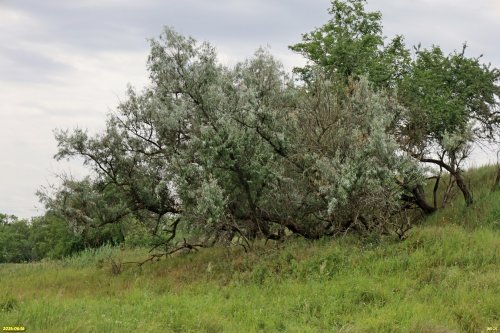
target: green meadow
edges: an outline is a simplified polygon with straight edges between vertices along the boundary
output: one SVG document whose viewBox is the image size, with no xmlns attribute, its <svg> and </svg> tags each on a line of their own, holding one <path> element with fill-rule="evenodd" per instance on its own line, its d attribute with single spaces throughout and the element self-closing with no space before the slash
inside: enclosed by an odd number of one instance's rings
<svg viewBox="0 0 500 333">
<path fill-rule="evenodd" d="M 296 238 L 281 243 L 271 242 L 257 244 L 252 251 L 245 253 L 242 248 L 214 248 L 176 255 L 140 266 L 126 262 L 148 259 L 148 249 L 136 249 L 105 247 L 60 260 L 33 263 L 0 265 L 0 326 L 24 326 L 27 332 L 301 332 L 412 332 L 416 333 L 447 332 L 488 332 L 500 326 L 500 232 L 500 191 L 491 192 L 495 170 L 489 166 L 467 172 L 476 201 L 472 207 L 466 208 L 458 193 L 446 208 L 419 222 L 401 242 L 395 235 L 375 236 L 348 236 L 311 242 Z"/>
</svg>

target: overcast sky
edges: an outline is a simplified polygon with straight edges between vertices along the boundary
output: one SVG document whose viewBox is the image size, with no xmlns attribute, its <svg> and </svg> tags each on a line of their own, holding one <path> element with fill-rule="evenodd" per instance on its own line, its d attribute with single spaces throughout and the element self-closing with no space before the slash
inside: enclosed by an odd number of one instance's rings
<svg viewBox="0 0 500 333">
<path fill-rule="evenodd" d="M 56 181 L 54 175 L 60 172 L 71 172 L 75 175 L 83 175 L 83 170 L 78 163 L 60 163 L 51 159 L 56 152 L 56 144 L 52 132 L 54 128 L 87 128 L 94 132 L 103 127 L 107 111 L 113 110 L 124 93 L 127 83 L 140 88 L 148 82 L 145 67 L 148 50 L 148 38 L 156 37 L 164 26 L 171 26 L 180 32 L 211 43 L 217 47 L 221 61 L 231 64 L 249 57 L 260 46 L 269 46 L 272 53 L 282 61 L 287 69 L 303 64 L 304 60 L 287 50 L 287 46 L 300 41 L 300 35 L 328 21 L 329 0 L 99 0 L 0 0 L 0 212 L 29 217 L 41 214 L 43 210 L 35 195 L 36 189 Z M 423 46 L 440 45 L 448 52 L 459 49 L 465 40 L 470 45 L 469 56 L 484 54 L 484 60 L 500 68 L 500 0 L 371 0 L 368 8 L 382 11 L 386 37 L 403 34 L 409 46 L 421 42 Z M 482 163 L 488 160 L 487 154 L 483 153 L 473 163 Z"/>
</svg>

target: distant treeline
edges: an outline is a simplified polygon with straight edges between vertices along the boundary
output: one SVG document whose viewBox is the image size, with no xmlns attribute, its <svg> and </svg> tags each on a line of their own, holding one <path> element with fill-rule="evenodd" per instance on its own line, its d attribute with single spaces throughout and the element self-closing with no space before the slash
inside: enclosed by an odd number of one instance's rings
<svg viewBox="0 0 500 333">
<path fill-rule="evenodd" d="M 141 225 L 133 221 L 121 224 L 115 224 L 111 226 L 94 230 L 80 231 L 73 229 L 68 221 L 49 212 L 43 216 L 30 219 L 19 219 L 13 215 L 0 214 L 0 263 L 14 263 L 36 261 L 46 258 L 57 259 L 70 255 L 86 248 L 95 248 L 107 244 L 113 245 L 124 244 L 131 246 L 149 246 L 153 244 L 153 237 L 145 230 L 141 230 Z"/>
</svg>

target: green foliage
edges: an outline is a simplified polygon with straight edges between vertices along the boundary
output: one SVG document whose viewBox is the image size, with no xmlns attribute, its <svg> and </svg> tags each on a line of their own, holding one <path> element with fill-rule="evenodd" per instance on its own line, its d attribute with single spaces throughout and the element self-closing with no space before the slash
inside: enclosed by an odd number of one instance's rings
<svg viewBox="0 0 500 333">
<path fill-rule="evenodd" d="M 132 248 L 137 247 L 142 247 L 146 246 L 150 247 L 156 245 L 158 242 L 158 238 L 151 234 L 150 230 L 144 224 L 140 222 L 135 218 L 130 218 L 123 222 L 124 233 L 125 237 L 124 242 L 125 245 Z"/>
<path fill-rule="evenodd" d="M 2 219 L 0 226 L 0 263 L 39 261 L 43 259 L 59 259 L 69 257 L 80 251 L 95 248 L 102 248 L 113 245 L 122 244 L 132 247 L 154 246 L 165 241 L 160 236 L 153 237 L 145 225 L 130 216 L 122 225 L 116 224 L 106 225 L 99 228 L 90 228 L 86 230 L 74 225 L 52 211 L 48 211 L 45 215 L 33 218 L 29 221 L 18 219 L 14 216 L 1 215 Z"/>
<path fill-rule="evenodd" d="M 29 241 L 29 226 L 25 220 L 19 220 L 13 216 L 1 215 L 2 220 L 0 224 L 0 262 L 21 262 L 31 260 L 31 245 Z"/>
<path fill-rule="evenodd" d="M 14 216 L 10 216 L 7 223 L 5 217 L 0 226 L 0 263 L 5 262 L 22 262 L 38 260 L 45 258 L 50 258 L 54 259 L 63 257 L 71 254 L 83 248 L 82 239 L 72 231 L 67 221 L 49 212 L 43 216 L 34 218 L 29 222 L 25 220 L 19 220 Z"/>
<path fill-rule="evenodd" d="M 44 216 L 32 219 L 29 234 L 29 241 L 31 245 L 32 254 L 31 255 L 32 260 L 40 260 L 44 258 L 58 259 L 67 256 L 80 250 L 83 248 L 82 238 L 74 233 L 67 221 L 49 212 L 44 215 Z"/>
<path fill-rule="evenodd" d="M 332 17 L 327 23 L 311 32 L 303 35 L 303 41 L 290 47 L 294 51 L 303 55 L 314 64 L 325 69 L 340 81 L 346 80 L 350 77 L 358 78 L 365 75 L 378 87 L 393 87 L 400 78 L 408 70 L 409 52 L 405 49 L 402 36 L 397 36 L 386 45 L 382 33 L 381 12 L 366 12 L 365 7 L 366 0 L 333 0 L 330 12 Z M 300 69 L 296 69 L 306 81 L 311 77 L 311 66 Z"/>
<path fill-rule="evenodd" d="M 421 128 L 426 139 L 435 140 L 440 143 L 446 133 L 457 133 L 466 131 L 468 126 L 473 127 L 475 137 L 496 138 L 499 122 L 495 112 L 495 106 L 500 95 L 500 70 L 481 64 L 479 58 L 469 58 L 465 56 L 466 46 L 465 44 L 461 53 L 455 52 L 446 56 L 438 46 L 434 46 L 430 49 L 417 49 L 416 58 L 412 63 L 410 72 L 404 78 L 400 86 L 400 93 L 405 104 L 412 110 L 410 126 Z M 472 137 L 468 141 L 472 141 L 476 138 Z"/>
</svg>

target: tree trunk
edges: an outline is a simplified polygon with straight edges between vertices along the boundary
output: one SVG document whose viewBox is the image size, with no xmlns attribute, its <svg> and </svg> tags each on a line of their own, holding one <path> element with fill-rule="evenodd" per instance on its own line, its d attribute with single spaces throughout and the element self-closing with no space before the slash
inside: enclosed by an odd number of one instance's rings
<svg viewBox="0 0 500 333">
<path fill-rule="evenodd" d="M 467 206 L 469 206 L 473 204 L 473 197 L 466 184 L 463 178 L 460 170 L 457 170 L 453 175 L 456 181 L 457 185 L 462 192 Z"/>
<path fill-rule="evenodd" d="M 469 206 L 473 203 L 473 199 L 472 195 L 467 186 L 462 176 L 460 169 L 456 168 L 452 165 L 449 165 L 443 162 L 443 160 L 439 160 L 427 158 L 420 158 L 420 161 L 426 163 L 434 163 L 448 171 L 452 177 L 456 180 L 457 185 L 463 193 L 465 201 L 467 206 Z"/>
<path fill-rule="evenodd" d="M 418 207 L 422 209 L 423 212 L 427 215 L 434 213 L 437 209 L 437 208 L 430 205 L 426 200 L 424 190 L 422 186 L 418 184 L 412 191 L 415 203 Z"/>
<path fill-rule="evenodd" d="M 441 171 L 440 173 L 436 178 L 436 179 L 433 190 L 433 200 L 434 208 L 436 208 L 436 210 L 438 206 L 437 203 L 437 192 L 439 187 L 441 175 Z"/>
</svg>

